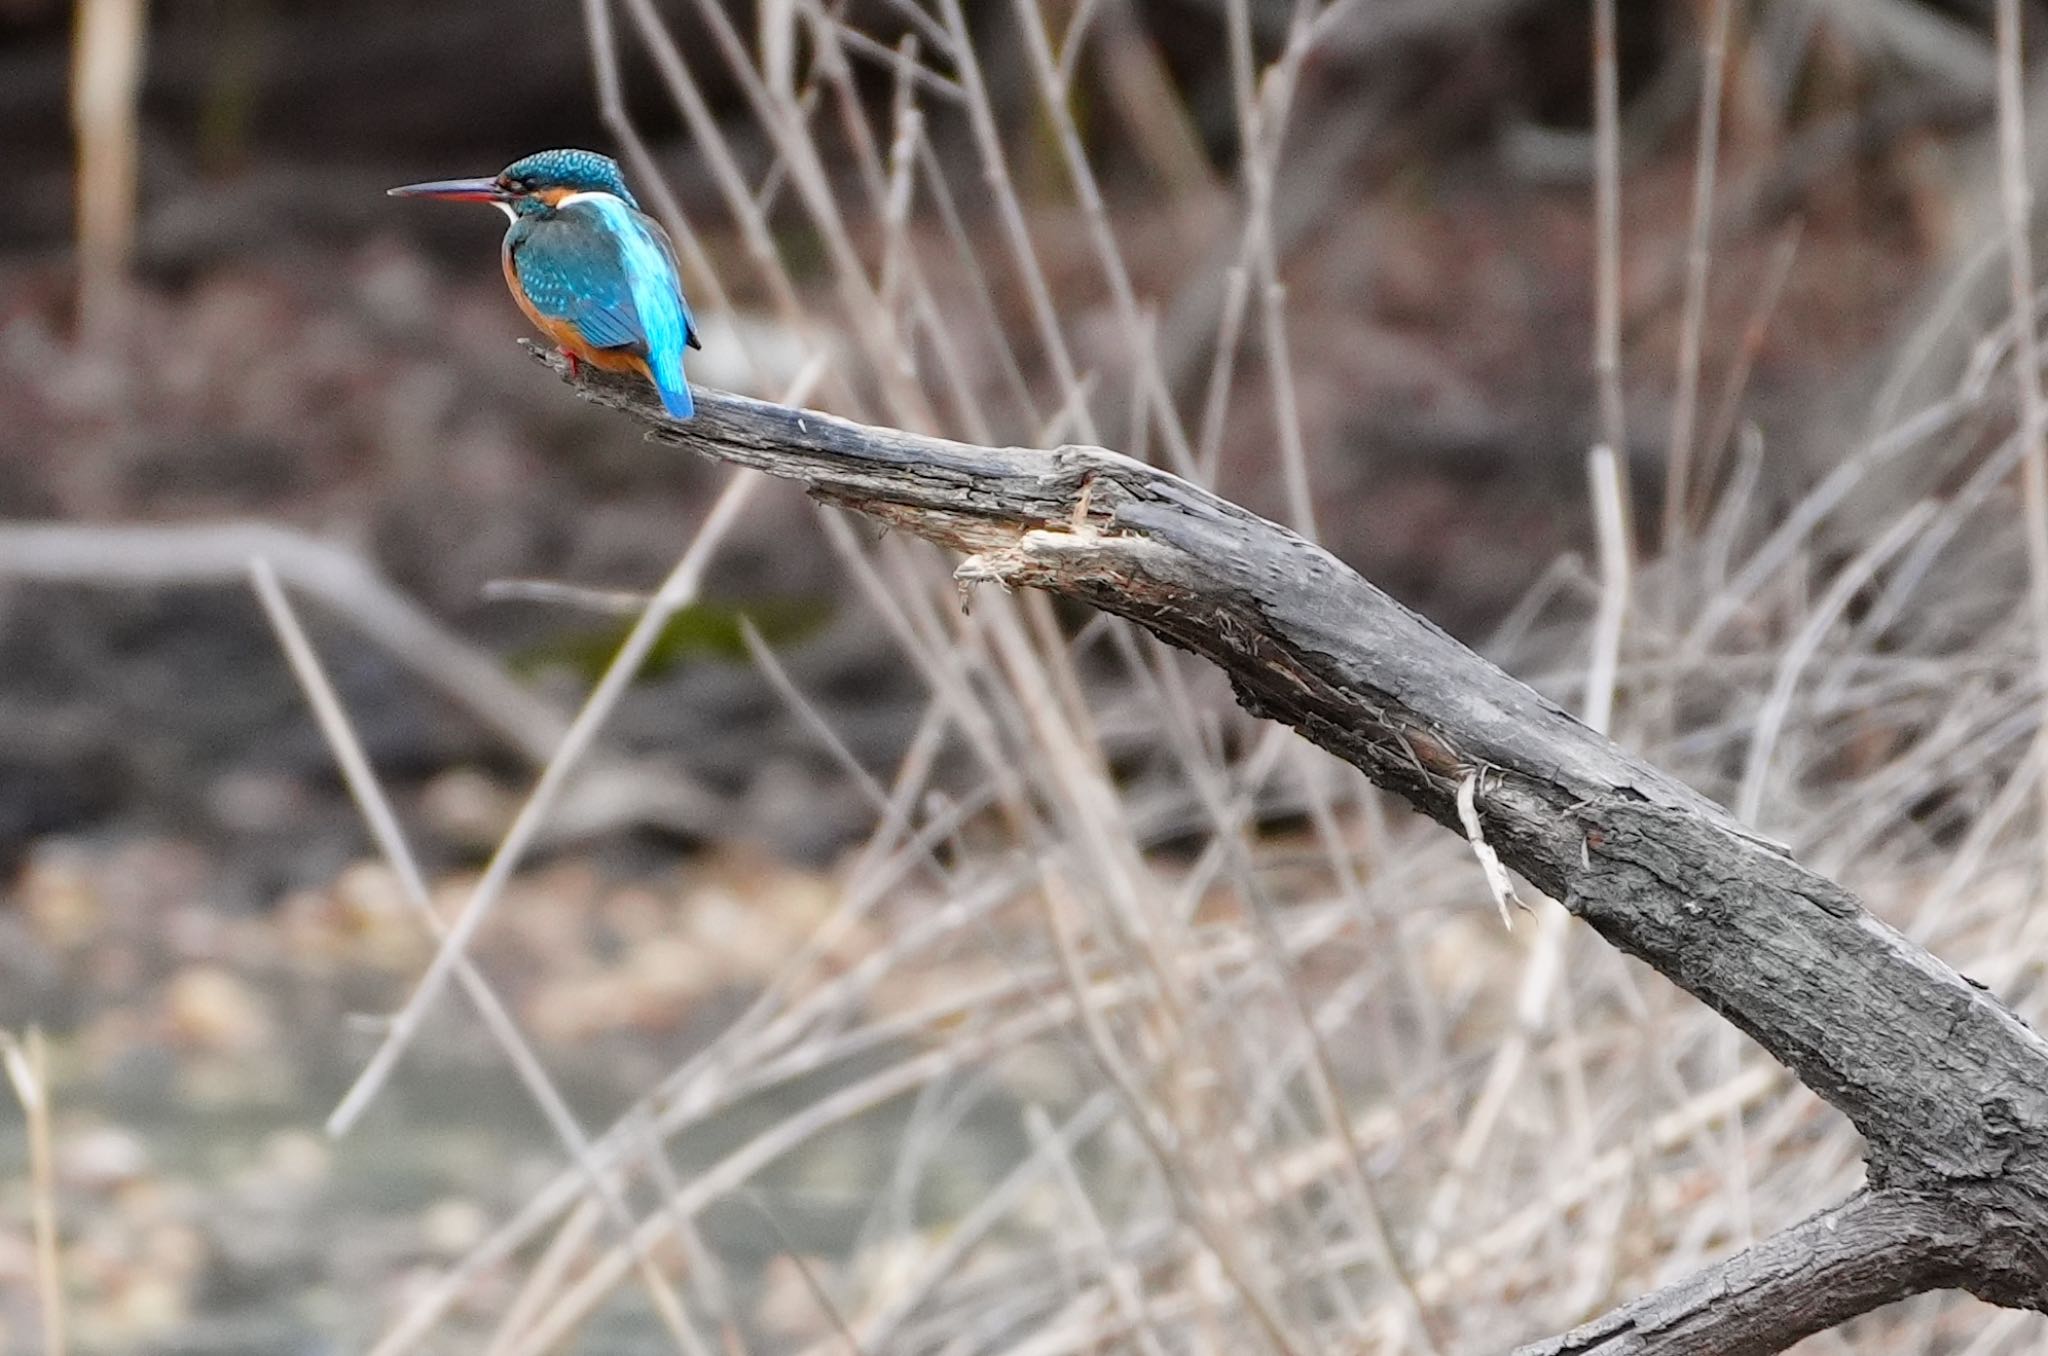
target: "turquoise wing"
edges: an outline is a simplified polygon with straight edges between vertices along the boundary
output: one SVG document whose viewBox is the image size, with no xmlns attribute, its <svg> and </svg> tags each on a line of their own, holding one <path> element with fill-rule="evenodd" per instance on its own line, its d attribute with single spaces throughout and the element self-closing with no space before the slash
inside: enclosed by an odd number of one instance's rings
<svg viewBox="0 0 2048 1356">
<path fill-rule="evenodd" d="M 522 289 L 537 311 L 550 318 L 571 322 L 593 347 L 644 351 L 649 338 L 634 286 L 619 241 L 598 222 L 589 220 L 578 204 L 530 225 L 512 247 L 512 261 Z"/>
<path fill-rule="evenodd" d="M 611 194 L 591 193 L 570 197 L 546 218 L 536 221 L 511 245 L 512 263 L 527 298 L 543 315 L 572 323 L 592 347 L 626 350 L 645 357 L 670 411 L 686 418 L 691 403 L 681 365 L 685 347 L 698 347 L 693 317 L 683 297 L 672 250 L 661 227 Z"/>
</svg>

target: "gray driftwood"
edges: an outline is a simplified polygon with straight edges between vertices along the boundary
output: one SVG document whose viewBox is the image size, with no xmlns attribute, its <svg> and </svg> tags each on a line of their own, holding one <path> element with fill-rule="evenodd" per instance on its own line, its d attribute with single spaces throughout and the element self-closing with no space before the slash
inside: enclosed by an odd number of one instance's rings
<svg viewBox="0 0 2048 1356">
<path fill-rule="evenodd" d="M 1223 669 L 1247 709 L 1289 725 L 1454 830 L 1460 784 L 1475 774 L 1483 832 L 1500 857 L 1618 947 L 1642 959 L 1738 1026 L 1853 1122 L 1866 1142 L 1866 1186 L 1850 1199 L 1699 1273 L 1520 1353 L 1766 1354 L 1885 1303 L 1933 1289 L 1960 1287 L 1996 1304 L 2048 1311 L 2048 1044 L 1996 998 L 1868 913 L 1850 893 L 1744 829 L 1724 809 L 1617 747 L 1392 599 L 1319 547 L 1171 474 L 1100 448 L 987 449 L 702 390 L 693 422 L 673 423 L 640 385 L 585 370 L 581 394 L 640 418 L 660 441 L 805 484 L 813 494 L 963 552 L 962 581 L 1044 589 L 1127 618 Z"/>
</svg>

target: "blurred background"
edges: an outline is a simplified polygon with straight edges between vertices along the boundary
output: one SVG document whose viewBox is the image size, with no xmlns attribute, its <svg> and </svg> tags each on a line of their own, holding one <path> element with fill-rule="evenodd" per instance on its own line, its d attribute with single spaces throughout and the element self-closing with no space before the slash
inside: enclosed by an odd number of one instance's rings
<svg viewBox="0 0 2048 1356">
<path fill-rule="evenodd" d="M 54 1257 L 70 1349 L 82 1352 L 1197 1351 L 1487 1351 L 1545 1335 L 1839 1197 L 1860 1171 L 1848 1127 L 1710 1014 L 1544 907 L 1506 932 L 1469 853 L 1297 739 L 1244 717 L 1216 676 L 1125 627 L 1025 598 L 957 598 L 944 555 L 656 445 L 534 364 L 499 271 L 497 213 L 387 200 L 394 183 L 480 174 L 558 144 L 611 152 L 676 239 L 705 342 L 698 382 L 978 442 L 1097 442 L 1166 464 L 1309 534 L 1390 592 L 1865 892 L 1875 909 L 2031 1012 L 2041 957 L 2040 680 L 2018 480 L 2014 339 L 1995 139 L 1992 0 L 1628 0 L 1602 46 L 1591 0 L 0 0 L 0 141 L 12 185 L 0 251 L 0 1005 L 17 1091 L 46 1115 L 0 1114 L 0 1354 L 44 1350 Z M 695 541 L 707 570 L 499 889 L 471 950 L 534 1065 L 460 993 L 443 997 L 350 1134 L 321 1129 L 434 954 L 416 904 L 456 915 L 643 601 Z M 277 567 L 409 846 L 375 840 L 249 580 L 253 555 Z M 1813 1351 L 2023 1352 L 2040 1323 L 1940 1297 L 1811 1340 Z M 1603 172 L 1621 193 L 1605 267 L 1597 206 Z"/>
</svg>

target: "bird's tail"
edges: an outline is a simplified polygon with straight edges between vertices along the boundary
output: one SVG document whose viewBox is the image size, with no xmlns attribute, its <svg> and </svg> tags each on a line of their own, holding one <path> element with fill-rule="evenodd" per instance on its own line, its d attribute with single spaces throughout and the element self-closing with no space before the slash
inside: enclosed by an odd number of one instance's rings
<svg viewBox="0 0 2048 1356">
<path fill-rule="evenodd" d="M 652 353 L 646 360 L 647 375 L 656 388 L 668 413 L 677 420 L 690 419 L 694 413 L 694 403 L 679 353 Z"/>
</svg>

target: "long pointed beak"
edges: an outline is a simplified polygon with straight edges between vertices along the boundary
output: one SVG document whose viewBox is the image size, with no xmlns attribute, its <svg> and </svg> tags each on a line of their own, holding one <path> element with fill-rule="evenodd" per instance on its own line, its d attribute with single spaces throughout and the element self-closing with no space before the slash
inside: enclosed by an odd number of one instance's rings
<svg viewBox="0 0 2048 1356">
<path fill-rule="evenodd" d="M 397 197 L 422 197 L 453 201 L 506 202 L 513 196 L 504 190 L 494 178 L 475 178 L 423 182 L 389 189 L 387 195 Z"/>
</svg>

